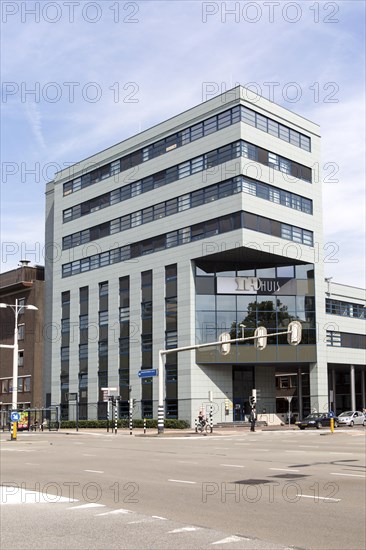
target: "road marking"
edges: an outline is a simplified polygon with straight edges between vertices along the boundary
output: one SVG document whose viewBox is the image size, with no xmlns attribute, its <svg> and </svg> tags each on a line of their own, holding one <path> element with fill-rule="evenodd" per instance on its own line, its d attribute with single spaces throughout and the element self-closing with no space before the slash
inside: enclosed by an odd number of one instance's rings
<svg viewBox="0 0 366 550">
<path fill-rule="evenodd" d="M 230 536 L 221 540 L 211 543 L 213 545 L 221 544 L 225 544 L 233 542 L 241 541 L 246 540 L 251 540 L 249 539 L 233 535 L 231 536 Z"/>
<path fill-rule="evenodd" d="M 303 453 L 303 451 L 297 450 L 285 450 L 285 452 L 292 453 Z"/>
<path fill-rule="evenodd" d="M 220 466 L 231 467 L 242 468 L 246 467 L 242 465 L 228 464 L 220 464 Z"/>
<path fill-rule="evenodd" d="M 172 479 L 168 479 L 168 481 L 173 482 L 182 483 L 191 484 L 195 484 L 198 482 L 194 481 L 180 480 Z"/>
<path fill-rule="evenodd" d="M 126 514 L 131 513 L 131 511 L 126 509 L 118 509 L 116 510 L 115 510 L 99 514 L 96 515 L 99 516 L 114 515 L 121 514 Z"/>
<path fill-rule="evenodd" d="M 345 452 L 340 451 L 338 452 L 331 452 L 328 454 L 335 455 L 342 454 L 349 455 L 353 456 L 354 454 L 355 453 Z"/>
<path fill-rule="evenodd" d="M 40 464 L 38 463 L 25 463 L 25 465 L 37 466 Z"/>
<path fill-rule="evenodd" d="M 340 502 L 342 500 L 340 499 L 336 499 L 329 497 L 322 497 L 313 495 L 309 495 L 297 494 L 298 497 L 309 498 L 316 500 L 324 500 L 336 502 Z"/>
<path fill-rule="evenodd" d="M 84 470 L 85 472 L 94 473 L 104 473 L 104 471 L 94 470 L 90 470 L 86 469 L 88 470 Z"/>
<path fill-rule="evenodd" d="M 176 462 L 186 464 L 192 464 L 197 465 L 198 463 L 199 462 L 189 461 L 185 461 L 179 460 Z"/>
<path fill-rule="evenodd" d="M 332 475 L 345 476 L 356 477 L 360 477 L 364 479 L 366 479 L 366 476 L 358 474 L 339 473 L 329 473 Z"/>
<path fill-rule="evenodd" d="M 6 485 L 0 487 L 0 505 L 11 504 L 27 504 L 50 503 L 52 504 L 57 503 L 66 503 L 77 502 L 77 499 L 68 498 L 57 495 L 50 495 L 50 494 Z"/>
<path fill-rule="evenodd" d="M 163 520 L 167 520 L 167 518 L 159 516 L 152 516 L 153 518 Z"/>
<path fill-rule="evenodd" d="M 188 532 L 197 531 L 201 528 L 195 527 L 185 527 L 181 528 L 175 529 L 174 530 L 167 532 L 169 533 L 173 533 Z"/>
<path fill-rule="evenodd" d="M 300 448 L 319 448 L 319 446 L 309 445 L 299 445 Z"/>
<path fill-rule="evenodd" d="M 83 453 L 82 456 L 86 456 L 93 457 L 98 456 L 94 454 Z"/>
<path fill-rule="evenodd" d="M 292 469 L 276 468 L 272 468 L 274 467 L 268 469 L 278 471 L 295 472 L 299 472 L 300 470 L 296 469 Z"/>
<path fill-rule="evenodd" d="M 67 508 L 67 509 L 74 510 L 92 508 L 101 507 L 105 507 L 105 505 L 96 503 L 90 503 L 82 505 Z"/>
</svg>

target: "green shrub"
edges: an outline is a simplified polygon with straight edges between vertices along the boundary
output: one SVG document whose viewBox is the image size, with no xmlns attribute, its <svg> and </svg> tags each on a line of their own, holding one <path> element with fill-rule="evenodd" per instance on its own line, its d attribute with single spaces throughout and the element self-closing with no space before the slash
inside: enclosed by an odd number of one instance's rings
<svg viewBox="0 0 366 550">
<path fill-rule="evenodd" d="M 78 425 L 79 429 L 96 428 L 107 429 L 107 420 L 79 420 Z M 190 423 L 185 420 L 173 419 L 165 419 L 165 428 L 170 429 L 186 429 L 190 427 Z M 69 421 L 63 420 L 60 427 L 64 429 L 76 429 L 76 421 Z M 157 419 L 146 419 L 146 429 L 157 429 Z M 129 419 L 118 419 L 117 424 L 117 428 L 129 428 Z M 144 428 L 144 419 L 133 419 L 133 428 Z M 114 420 L 109 422 L 109 424 L 112 429 L 114 428 Z"/>
</svg>

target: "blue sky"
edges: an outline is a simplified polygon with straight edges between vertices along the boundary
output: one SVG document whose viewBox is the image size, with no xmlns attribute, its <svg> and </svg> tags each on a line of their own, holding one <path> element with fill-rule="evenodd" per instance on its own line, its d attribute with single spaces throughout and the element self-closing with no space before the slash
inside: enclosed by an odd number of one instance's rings
<svg viewBox="0 0 366 550">
<path fill-rule="evenodd" d="M 365 286 L 364 260 L 365 196 L 365 35 L 365 5 L 364 1 L 318 2 L 286 2 L 115 1 L 83 2 L 47 2 L 14 1 L 1 3 L 2 94 L 1 99 L 2 140 L 1 153 L 1 271 L 12 269 L 24 258 L 43 265 L 45 185 L 58 167 L 63 168 L 199 103 L 239 83 L 319 124 L 322 135 L 322 148 L 325 256 L 325 274 L 344 284 Z"/>
</svg>

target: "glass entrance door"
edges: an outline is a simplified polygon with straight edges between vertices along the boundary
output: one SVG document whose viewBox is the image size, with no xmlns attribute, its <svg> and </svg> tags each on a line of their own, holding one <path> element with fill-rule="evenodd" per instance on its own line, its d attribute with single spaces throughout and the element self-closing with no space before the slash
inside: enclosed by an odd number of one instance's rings
<svg viewBox="0 0 366 550">
<path fill-rule="evenodd" d="M 254 367 L 252 366 L 233 365 L 233 404 L 234 410 L 233 421 L 242 421 L 247 420 L 250 413 L 249 397 L 254 387 Z"/>
</svg>

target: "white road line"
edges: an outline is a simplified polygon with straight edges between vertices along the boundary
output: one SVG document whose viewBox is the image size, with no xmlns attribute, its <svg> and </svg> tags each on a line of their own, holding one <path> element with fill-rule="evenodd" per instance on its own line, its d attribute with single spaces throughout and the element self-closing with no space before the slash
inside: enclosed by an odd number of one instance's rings
<svg viewBox="0 0 366 550">
<path fill-rule="evenodd" d="M 324 500 L 336 502 L 340 502 L 342 500 L 329 497 L 323 497 L 312 495 L 308 495 L 298 494 L 297 497 L 310 498 L 316 500 Z"/>
<path fill-rule="evenodd" d="M 220 464 L 220 466 L 231 467 L 242 468 L 246 467 L 242 465 L 228 464 Z"/>
<path fill-rule="evenodd" d="M 340 473 L 335 473 L 331 472 L 330 474 L 332 475 L 345 476 L 356 477 L 360 477 L 364 479 L 366 479 L 366 476 L 364 475 L 356 474 Z"/>
<path fill-rule="evenodd" d="M 118 509 L 116 510 L 115 510 L 95 515 L 98 516 L 115 515 L 122 514 L 126 514 L 131 513 L 131 511 L 126 509 Z"/>
<path fill-rule="evenodd" d="M 82 456 L 86 456 L 93 457 L 98 456 L 94 454 L 83 453 Z"/>
<path fill-rule="evenodd" d="M 331 452 L 328 454 L 335 455 L 341 454 L 348 455 L 349 455 L 353 456 L 354 454 L 355 453 L 345 452 L 340 451 L 338 452 Z"/>
<path fill-rule="evenodd" d="M 292 469 L 276 468 L 272 468 L 274 467 L 268 469 L 278 471 L 295 472 L 299 472 L 300 470 L 296 469 Z"/>
<path fill-rule="evenodd" d="M 75 510 L 83 509 L 100 507 L 105 507 L 105 505 L 96 503 L 89 503 L 84 505 L 74 506 L 66 509 Z"/>
<path fill-rule="evenodd" d="M 199 462 L 189 461 L 185 461 L 179 460 L 176 462 L 184 464 L 189 464 L 193 465 L 191 464 L 197 465 L 198 463 Z"/>
<path fill-rule="evenodd" d="M 191 484 L 195 484 L 198 482 L 194 481 L 180 480 L 172 479 L 168 479 L 168 481 L 173 482 L 182 483 Z"/>
<path fill-rule="evenodd" d="M 213 545 L 221 544 L 225 544 L 233 542 L 241 541 L 246 540 L 251 540 L 246 538 L 235 536 L 237 535 L 234 535 L 230 536 L 221 540 L 211 543 Z"/>
<path fill-rule="evenodd" d="M 188 527 L 189 526 L 181 528 L 180 528 L 172 530 L 173 531 L 168 531 L 168 533 L 175 533 L 186 532 L 197 531 L 201 528 L 195 527 Z"/>
<path fill-rule="evenodd" d="M 104 473 L 104 471 L 94 470 L 89 470 L 88 469 L 84 470 L 85 472 L 94 473 Z"/>
<path fill-rule="evenodd" d="M 159 516 L 152 516 L 154 519 L 167 520 L 167 518 Z"/>
<path fill-rule="evenodd" d="M 319 448 L 319 446 L 309 445 L 299 445 L 299 448 Z"/>
<path fill-rule="evenodd" d="M 285 450 L 285 452 L 292 453 L 303 453 L 303 451 L 297 450 Z"/>
</svg>

